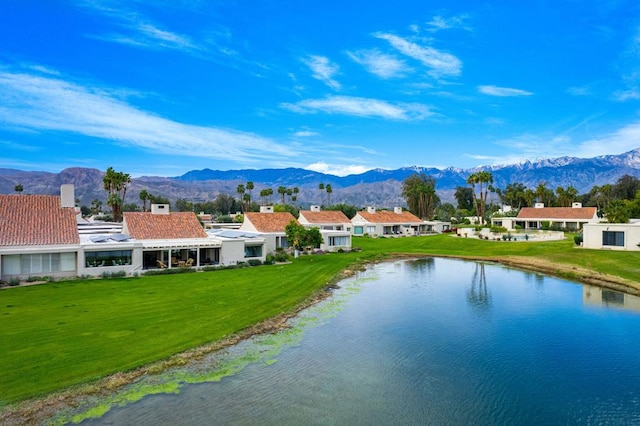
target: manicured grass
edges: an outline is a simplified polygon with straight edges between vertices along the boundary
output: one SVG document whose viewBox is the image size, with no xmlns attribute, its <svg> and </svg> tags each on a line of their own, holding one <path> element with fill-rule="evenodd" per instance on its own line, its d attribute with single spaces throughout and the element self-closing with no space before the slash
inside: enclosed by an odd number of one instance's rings
<svg viewBox="0 0 640 426">
<path fill-rule="evenodd" d="M 352 263 L 382 258 L 394 253 L 487 257 L 510 256 L 527 256 L 563 264 L 578 266 L 640 282 L 639 253 L 577 249 L 571 240 L 552 242 L 499 242 L 439 235 L 435 236 L 391 239 L 354 238 L 353 245 L 363 248 L 362 252 L 302 257 L 291 264 L 254 267 L 245 269 L 133 278 L 71 281 L 10 289 L 0 291 L 0 406 L 94 380 L 116 372 L 129 370 L 162 359 L 179 352 L 221 339 L 268 318 L 291 310 L 329 282 Z"/>
<path fill-rule="evenodd" d="M 60 282 L 0 291 L 0 405 L 40 395 L 163 359 L 173 354 L 219 339 L 293 308 L 325 285 L 353 260 L 354 254 L 335 254 L 322 256 L 306 256 L 291 264 L 199 273 L 131 278 Z"/>
</svg>

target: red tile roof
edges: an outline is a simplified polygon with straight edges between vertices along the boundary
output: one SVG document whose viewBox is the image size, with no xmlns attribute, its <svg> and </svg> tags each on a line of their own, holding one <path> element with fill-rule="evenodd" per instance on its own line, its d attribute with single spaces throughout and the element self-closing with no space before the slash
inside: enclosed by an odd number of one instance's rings
<svg viewBox="0 0 640 426">
<path fill-rule="evenodd" d="M 548 207 L 544 208 L 524 207 L 519 211 L 517 218 L 522 219 L 542 219 L 583 220 L 593 219 L 596 215 L 596 207 L 583 207 L 579 208 L 565 207 Z"/>
<path fill-rule="evenodd" d="M 421 220 L 410 212 L 404 211 L 401 213 L 396 213 L 392 211 L 376 211 L 376 213 L 371 213 L 364 211 L 362 211 L 357 213 L 366 220 L 371 223 L 413 223 L 422 222 Z"/>
<path fill-rule="evenodd" d="M 341 211 L 300 211 L 300 216 L 305 218 L 309 224 L 339 224 L 350 223 L 350 221 L 346 215 Z"/>
<path fill-rule="evenodd" d="M 18 246 L 76 244 L 80 244 L 76 221 L 76 213 L 74 208 L 62 208 L 59 196 L 45 195 L 25 195 L 11 194 L 9 195 L 0 195 L 0 246 Z"/>
<path fill-rule="evenodd" d="M 123 232 L 133 238 L 143 240 L 166 239 L 203 238 L 208 237 L 202 226 L 193 212 L 178 212 L 167 214 L 155 214 L 148 212 L 125 212 L 123 221 L 124 225 Z"/>
<path fill-rule="evenodd" d="M 245 215 L 245 220 L 247 220 L 253 225 L 257 232 L 284 232 L 286 227 L 290 222 L 292 220 L 297 222 L 295 218 L 291 213 L 287 212 L 260 213 L 254 212 L 247 212 Z"/>
</svg>

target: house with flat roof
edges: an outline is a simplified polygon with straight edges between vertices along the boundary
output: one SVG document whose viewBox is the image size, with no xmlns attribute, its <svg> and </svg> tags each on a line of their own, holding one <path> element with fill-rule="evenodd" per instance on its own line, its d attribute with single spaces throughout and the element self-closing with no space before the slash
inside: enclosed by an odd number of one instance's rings
<svg viewBox="0 0 640 426">
<path fill-rule="evenodd" d="M 26 195 L 18 194 L 0 195 L 0 279 L 6 281 L 13 278 L 24 279 L 35 276 L 44 276 L 61 277 L 77 275 L 78 253 L 80 249 L 80 239 L 77 231 L 75 201 L 73 185 L 61 185 L 61 196 L 47 195 Z"/>
<path fill-rule="evenodd" d="M 544 203 L 536 203 L 534 207 L 525 207 L 521 209 L 516 217 L 500 217 L 491 219 L 491 225 L 502 226 L 510 230 L 518 228 L 528 230 L 539 230 L 543 228 L 543 225 L 548 223 L 550 227 L 557 227 L 561 229 L 572 230 L 578 230 L 588 223 L 597 223 L 599 220 L 596 207 L 582 207 L 582 204 L 576 202 L 570 207 L 544 207 Z"/>
<path fill-rule="evenodd" d="M 323 238 L 323 242 L 320 247 L 321 250 L 326 251 L 350 250 L 352 243 L 351 238 L 352 234 L 351 230 L 352 224 L 348 217 L 341 211 L 322 211 L 320 206 L 311 206 L 310 210 L 302 210 L 297 221 L 306 228 L 310 228 L 315 227 L 319 229 Z"/>
<path fill-rule="evenodd" d="M 613 250 L 640 251 L 640 222 L 636 222 L 630 223 L 589 223 L 584 225 L 582 229 L 583 237 L 583 242 L 582 244 L 583 248 Z"/>
<path fill-rule="evenodd" d="M 262 206 L 260 212 L 249 212 L 245 213 L 243 222 L 239 230 L 259 233 L 265 240 L 265 248 L 269 254 L 280 248 L 287 249 L 290 245 L 286 238 L 285 227 L 292 221 L 298 222 L 290 212 L 273 212 L 273 206 Z"/>
<path fill-rule="evenodd" d="M 379 211 L 374 207 L 367 207 L 366 211 L 359 211 L 351 220 L 353 227 L 353 235 L 357 236 L 361 236 L 366 234 L 370 236 L 385 236 L 389 237 L 410 236 L 419 235 L 427 233 L 427 225 L 420 219 L 408 211 L 403 211 L 402 207 L 397 207 L 392 211 L 383 210 Z"/>
</svg>

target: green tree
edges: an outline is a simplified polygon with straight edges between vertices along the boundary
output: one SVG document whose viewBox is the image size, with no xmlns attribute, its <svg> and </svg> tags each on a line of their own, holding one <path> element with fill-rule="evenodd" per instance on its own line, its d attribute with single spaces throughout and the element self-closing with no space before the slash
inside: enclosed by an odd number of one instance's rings
<svg viewBox="0 0 640 426">
<path fill-rule="evenodd" d="M 20 194 L 21 193 L 23 192 L 23 185 L 19 184 L 16 184 L 14 187 L 14 191 Z"/>
<path fill-rule="evenodd" d="M 472 189 L 468 187 L 458 186 L 455 191 L 454 196 L 457 202 L 458 209 L 473 210 L 473 196 Z"/>
<path fill-rule="evenodd" d="M 277 191 L 281 196 L 281 203 L 284 204 L 285 204 L 285 196 L 287 192 L 287 188 L 283 186 L 279 186 Z"/>
<path fill-rule="evenodd" d="M 243 202 L 245 191 L 245 187 L 243 184 L 239 184 L 236 190 L 239 195 L 239 196 L 241 203 Z M 243 210 L 244 212 L 244 209 Z"/>
<path fill-rule="evenodd" d="M 318 187 L 320 194 L 320 204 L 322 204 L 323 196 L 322 194 L 325 189 L 325 187 L 324 183 L 320 183 L 318 186 Z"/>
<path fill-rule="evenodd" d="M 621 200 L 617 199 L 611 201 L 606 208 L 605 213 L 606 218 L 609 223 L 628 223 L 630 216 L 630 211 L 627 200 Z"/>
<path fill-rule="evenodd" d="M 294 220 L 292 220 L 285 226 L 285 233 L 288 243 L 297 251 L 304 249 L 306 247 L 318 247 L 323 243 L 323 239 L 319 229 L 315 227 L 311 228 L 306 228 Z"/>
<path fill-rule="evenodd" d="M 128 184 L 132 182 L 129 174 L 121 172 L 117 172 L 111 167 L 109 167 L 106 172 L 103 178 L 103 188 L 108 192 L 107 205 L 111 207 L 114 221 L 118 222 L 122 221 L 122 208 L 124 204 L 125 197 Z"/>
<path fill-rule="evenodd" d="M 147 201 L 150 200 L 150 195 L 147 190 L 143 189 L 144 190 L 141 190 L 139 194 L 139 198 L 142 202 L 142 211 L 145 212 L 147 211 L 146 204 Z"/>
<path fill-rule="evenodd" d="M 487 171 L 479 171 L 468 176 L 467 180 L 467 184 L 470 184 L 472 189 L 474 202 L 478 219 L 478 223 L 483 224 L 485 221 L 485 216 L 488 192 L 489 190 L 489 185 L 493 183 L 493 176 L 491 172 Z M 478 191 L 476 195 L 476 190 Z"/>
<path fill-rule="evenodd" d="M 442 203 L 436 210 L 435 218 L 438 220 L 445 221 L 449 222 L 455 216 L 456 210 L 455 206 L 451 203 Z"/>
<path fill-rule="evenodd" d="M 91 214 L 93 215 L 97 215 L 101 212 L 102 206 L 102 201 L 101 201 L 97 198 L 93 200 L 91 204 Z"/>
<path fill-rule="evenodd" d="M 255 187 L 255 186 L 253 181 L 248 181 L 246 184 L 246 189 L 248 193 L 248 198 L 247 205 L 249 206 L 251 205 L 252 197 L 252 191 Z"/>
<path fill-rule="evenodd" d="M 502 194 L 501 198 L 504 203 L 516 209 L 520 209 L 524 206 L 528 204 L 525 196 L 526 186 L 521 183 L 509 183 L 505 188 Z"/>
<path fill-rule="evenodd" d="M 185 199 L 179 198 L 178 198 L 175 203 L 175 209 L 180 212 L 192 212 L 193 210 L 193 203 Z"/>
<path fill-rule="evenodd" d="M 357 214 L 358 210 L 357 206 L 352 205 L 348 205 L 343 203 L 340 203 L 327 207 L 327 210 L 334 211 L 342 211 L 347 217 L 347 218 L 351 219 Z"/>
<path fill-rule="evenodd" d="M 435 191 L 436 182 L 434 178 L 430 176 L 427 177 L 424 173 L 410 175 L 403 181 L 402 194 L 406 201 L 410 211 L 417 216 L 423 219 L 431 219 L 440 200 Z"/>
<path fill-rule="evenodd" d="M 629 200 L 633 200 L 638 190 L 640 190 L 640 180 L 633 176 L 626 174 L 620 177 L 616 183 L 612 188 L 612 195 L 617 199 Z"/>
</svg>

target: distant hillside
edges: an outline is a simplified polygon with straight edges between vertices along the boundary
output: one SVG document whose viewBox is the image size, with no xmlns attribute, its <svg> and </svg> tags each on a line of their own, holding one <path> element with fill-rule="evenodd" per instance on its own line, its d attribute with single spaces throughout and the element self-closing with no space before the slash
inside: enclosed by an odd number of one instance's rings
<svg viewBox="0 0 640 426">
<path fill-rule="evenodd" d="M 318 204 L 327 198 L 318 191 L 318 183 L 332 184 L 332 203 L 346 203 L 361 206 L 391 207 L 405 205 L 401 192 L 402 180 L 414 173 L 424 173 L 435 178 L 437 182 L 437 189 L 442 199 L 451 201 L 456 187 L 465 185 L 467 177 L 478 170 L 488 170 L 492 172 L 497 187 L 503 188 L 511 182 L 521 182 L 532 189 L 543 181 L 551 188 L 573 185 L 582 193 L 589 191 L 594 185 L 613 184 L 624 174 L 640 177 L 640 148 L 620 155 L 611 155 L 585 159 L 567 157 L 501 166 L 482 167 L 473 169 L 406 167 L 395 170 L 376 169 L 360 174 L 341 177 L 297 168 L 217 171 L 208 169 L 191 171 L 181 176 L 171 178 L 147 176 L 133 179 L 128 191 L 126 202 L 139 203 L 138 194 L 144 189 L 153 194 L 165 197 L 173 201 L 181 197 L 193 202 L 212 200 L 220 193 L 236 196 L 237 184 L 253 181 L 255 185 L 253 196 L 257 201 L 261 189 L 273 188 L 275 192 L 273 199 L 278 201 L 277 190 L 279 186 L 292 187 L 296 186 L 301 190 L 298 198 L 301 205 Z M 64 183 L 73 183 L 76 188 L 76 195 L 82 205 L 90 205 L 93 199 L 106 200 L 106 194 L 102 186 L 103 171 L 84 168 L 68 168 L 59 173 L 31 172 L 9 169 L 0 169 L 0 193 L 12 193 L 16 184 L 24 185 L 24 193 L 39 194 L 58 194 L 60 185 Z"/>
</svg>

